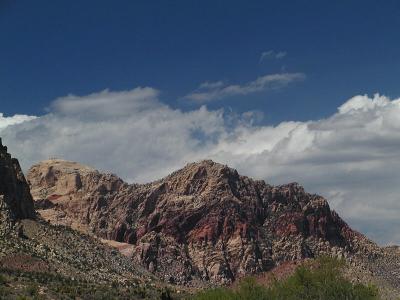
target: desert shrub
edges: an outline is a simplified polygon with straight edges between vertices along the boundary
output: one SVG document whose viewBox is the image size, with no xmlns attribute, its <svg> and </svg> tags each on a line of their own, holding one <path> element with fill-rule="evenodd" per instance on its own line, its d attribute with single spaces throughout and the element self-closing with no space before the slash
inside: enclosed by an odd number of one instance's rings
<svg viewBox="0 0 400 300">
<path fill-rule="evenodd" d="M 191 298 L 193 300 L 234 300 L 239 299 L 237 294 L 232 290 L 225 288 L 213 288 L 215 289 L 210 289 L 205 291 L 201 291 Z"/>
<path fill-rule="evenodd" d="M 7 287 L 5 285 L 6 281 L 5 280 L 1 282 L 0 283 L 0 299 L 2 299 L 9 295 L 9 291 Z"/>
<path fill-rule="evenodd" d="M 37 285 L 35 284 L 31 284 L 27 286 L 26 291 L 29 296 L 33 297 L 38 296 L 39 292 L 39 289 Z"/>
<path fill-rule="evenodd" d="M 359 284 L 353 284 L 342 276 L 340 270 L 344 266 L 344 262 L 328 257 L 322 257 L 313 265 L 304 265 L 297 268 L 293 275 L 282 281 L 275 281 L 268 287 L 258 284 L 254 278 L 247 278 L 242 281 L 236 289 L 220 288 L 203 291 L 193 296 L 191 300 L 284 300 L 315 300 L 319 299 L 330 300 L 344 299 L 349 300 L 368 300 L 379 299 L 376 287 Z"/>
<path fill-rule="evenodd" d="M 173 299 L 171 295 L 172 293 L 172 291 L 168 288 L 163 288 L 165 289 L 161 290 L 160 300 L 171 300 Z"/>
<path fill-rule="evenodd" d="M 7 281 L 5 276 L 1 274 L 0 275 L 0 286 L 4 285 Z"/>
</svg>

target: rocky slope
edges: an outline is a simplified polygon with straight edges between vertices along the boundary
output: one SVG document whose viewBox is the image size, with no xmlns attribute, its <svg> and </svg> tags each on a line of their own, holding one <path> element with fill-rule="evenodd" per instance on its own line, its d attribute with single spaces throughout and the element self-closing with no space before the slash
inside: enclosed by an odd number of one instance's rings
<svg viewBox="0 0 400 300">
<path fill-rule="evenodd" d="M 133 265 L 131 260 L 93 237 L 75 231 L 68 227 L 51 225 L 40 218 L 34 210 L 34 203 L 27 183 L 17 160 L 7 153 L 7 148 L 2 145 L 0 140 L 0 256 L 0 299 L 16 299 L 20 296 L 35 296 L 31 299 L 39 299 L 70 299 L 74 298 L 94 299 L 96 295 L 100 297 L 102 291 L 107 295 L 120 299 L 135 299 L 147 296 L 158 297 L 163 286 L 154 281 L 154 276 L 138 265 Z M 35 295 L 29 293 L 35 285 Z"/>
<path fill-rule="evenodd" d="M 211 161 L 193 163 L 159 181 L 142 185 L 125 183 L 115 175 L 104 174 L 85 166 L 61 160 L 50 160 L 37 164 L 30 169 L 28 176 L 32 191 L 41 215 L 52 223 L 68 225 L 103 238 L 131 244 L 133 248 L 132 260 L 139 262 L 149 270 L 171 283 L 194 284 L 201 282 L 228 283 L 241 276 L 267 271 L 286 261 L 299 260 L 325 254 L 348 258 L 349 262 L 359 261 L 357 257 L 369 257 L 373 259 L 382 256 L 383 250 L 347 225 L 329 206 L 326 200 L 320 196 L 306 193 L 302 187 L 295 183 L 279 186 L 274 186 L 238 174 L 236 170 Z"/>
</svg>

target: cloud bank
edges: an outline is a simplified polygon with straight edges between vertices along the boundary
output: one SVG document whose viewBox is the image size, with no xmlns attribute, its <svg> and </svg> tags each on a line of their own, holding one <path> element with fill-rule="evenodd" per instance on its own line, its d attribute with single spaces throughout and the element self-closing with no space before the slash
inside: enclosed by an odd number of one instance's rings
<svg viewBox="0 0 400 300">
<path fill-rule="evenodd" d="M 256 112 L 248 112 L 241 115 L 230 115 L 221 110 L 208 110 L 205 106 L 186 112 L 172 108 L 159 101 L 157 90 L 150 88 L 137 88 L 129 91 L 113 92 L 108 90 L 85 96 L 68 96 L 54 101 L 48 114 L 37 118 L 27 117 L 23 123 L 21 117 L 11 117 L 15 122 L 1 121 L 0 134 L 12 153 L 19 158 L 25 169 L 37 161 L 55 156 L 88 164 L 94 167 L 113 172 L 130 181 L 144 182 L 160 178 L 192 161 L 208 158 L 224 163 L 236 168 L 243 174 L 263 179 L 272 184 L 280 184 L 296 181 L 304 185 L 308 191 L 322 194 L 339 213 L 354 227 L 382 243 L 400 243 L 400 236 L 398 232 L 400 205 L 399 197 L 400 161 L 400 99 L 391 99 L 378 95 L 371 98 L 367 96 L 355 96 L 339 107 L 336 113 L 328 118 L 306 122 L 284 122 L 275 126 L 256 126 L 253 118 L 260 118 Z M 220 86 L 216 82 L 212 88 Z"/>
<path fill-rule="evenodd" d="M 184 98 L 199 103 L 203 103 L 231 96 L 245 95 L 271 89 L 276 89 L 284 87 L 293 82 L 300 81 L 305 79 L 305 74 L 301 73 L 280 73 L 278 74 L 271 74 L 259 77 L 255 80 L 241 85 L 230 85 L 222 81 L 212 82 L 207 82 L 203 83 L 194 91 L 185 96 Z"/>
</svg>

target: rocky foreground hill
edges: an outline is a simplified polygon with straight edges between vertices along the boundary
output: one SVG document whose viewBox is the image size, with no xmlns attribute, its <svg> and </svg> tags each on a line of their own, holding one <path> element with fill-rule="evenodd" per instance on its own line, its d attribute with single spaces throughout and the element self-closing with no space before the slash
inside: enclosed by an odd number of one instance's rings
<svg viewBox="0 0 400 300">
<path fill-rule="evenodd" d="M 379 285 L 389 298 L 400 294 L 400 261 L 397 247 L 381 248 L 361 234 L 351 229 L 329 206 L 326 200 L 320 196 L 308 193 L 296 183 L 279 186 L 273 186 L 238 174 L 236 170 L 211 161 L 192 163 L 161 180 L 142 185 L 126 183 L 115 175 L 102 173 L 77 163 L 60 160 L 49 160 L 38 164 L 29 169 L 28 178 L 38 211 L 43 218 L 54 224 L 63 224 L 108 241 L 113 240 L 125 250 L 132 263 L 141 265 L 161 279 L 171 283 L 192 286 L 200 286 L 206 282 L 217 284 L 229 283 L 245 275 L 264 273 L 285 262 L 299 261 L 325 254 L 346 259 L 349 265 L 348 276 L 354 281 L 373 282 Z"/>
</svg>

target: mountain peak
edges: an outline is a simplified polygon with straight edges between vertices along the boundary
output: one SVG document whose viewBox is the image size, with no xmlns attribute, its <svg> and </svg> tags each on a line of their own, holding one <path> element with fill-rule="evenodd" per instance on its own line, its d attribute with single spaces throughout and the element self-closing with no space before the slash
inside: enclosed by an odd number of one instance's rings
<svg viewBox="0 0 400 300">
<path fill-rule="evenodd" d="M 173 174 L 180 173 L 196 173 L 200 170 L 204 170 L 208 176 L 231 175 L 235 175 L 237 177 L 238 173 L 235 169 L 228 167 L 229 166 L 207 159 L 209 160 L 202 160 L 200 161 L 187 164 L 185 167 L 173 173 Z"/>
<path fill-rule="evenodd" d="M 76 172 L 95 172 L 96 170 L 88 166 L 76 162 L 55 158 L 50 158 L 52 159 L 45 160 L 38 163 L 32 166 L 31 169 L 40 168 L 43 172 L 47 169 L 51 169 L 55 170 L 56 169 L 62 172 L 67 172 L 71 173 Z"/>
</svg>

